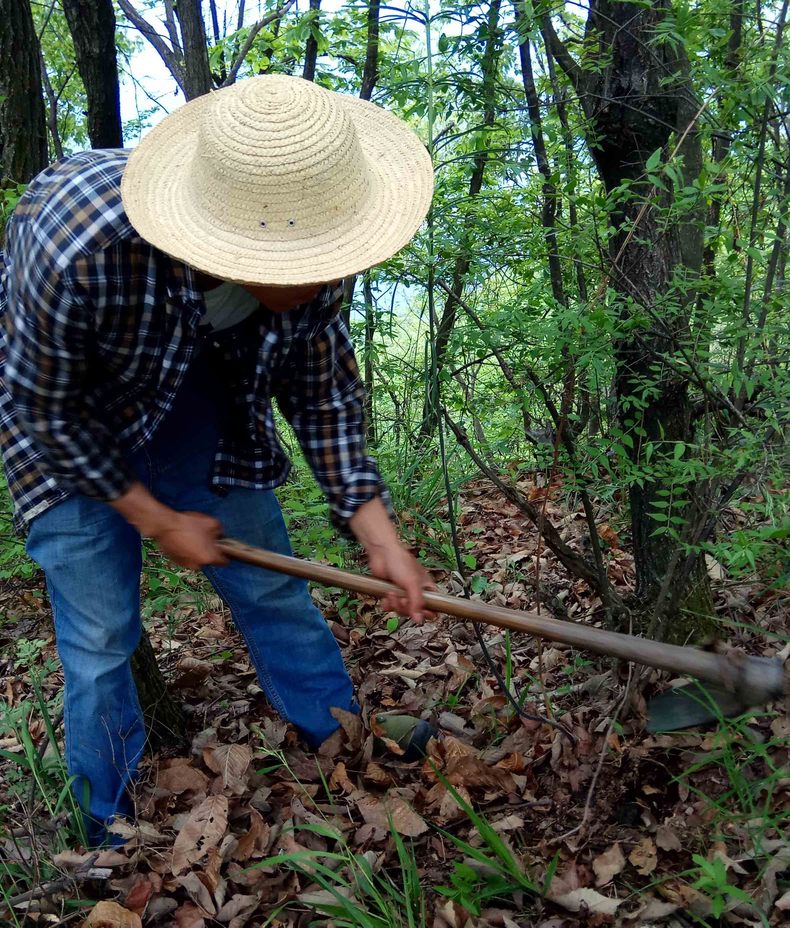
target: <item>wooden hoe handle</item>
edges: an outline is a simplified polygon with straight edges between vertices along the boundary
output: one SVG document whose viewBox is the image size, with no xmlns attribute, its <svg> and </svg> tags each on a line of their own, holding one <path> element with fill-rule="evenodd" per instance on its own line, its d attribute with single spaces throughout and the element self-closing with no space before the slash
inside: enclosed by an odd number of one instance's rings
<svg viewBox="0 0 790 928">
<path fill-rule="evenodd" d="M 424 597 L 426 605 L 430 610 L 472 621 L 518 631 L 575 647 L 668 671 L 676 675 L 688 675 L 720 685 L 738 693 L 746 705 L 757 705 L 783 693 L 787 684 L 781 660 L 740 655 L 738 659 L 691 647 L 685 647 L 541 616 L 532 612 L 519 611 L 426 590 Z M 282 555 L 251 546 L 232 539 L 223 539 L 218 545 L 228 558 L 358 593 L 380 597 L 399 590 L 393 584 L 373 577 L 353 573 L 316 562 Z"/>
</svg>

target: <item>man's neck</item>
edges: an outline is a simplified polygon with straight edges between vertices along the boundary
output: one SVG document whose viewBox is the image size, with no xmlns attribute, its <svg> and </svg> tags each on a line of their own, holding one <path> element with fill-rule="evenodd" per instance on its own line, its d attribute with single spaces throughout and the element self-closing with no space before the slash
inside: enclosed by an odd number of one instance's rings
<svg viewBox="0 0 790 928">
<path fill-rule="evenodd" d="M 294 286 L 249 285 L 239 284 L 268 309 L 273 312 L 285 312 L 316 297 L 325 284 L 314 284 Z M 197 272 L 196 278 L 198 286 L 202 291 L 209 291 L 218 287 L 226 281 L 212 277 L 201 272 Z"/>
</svg>

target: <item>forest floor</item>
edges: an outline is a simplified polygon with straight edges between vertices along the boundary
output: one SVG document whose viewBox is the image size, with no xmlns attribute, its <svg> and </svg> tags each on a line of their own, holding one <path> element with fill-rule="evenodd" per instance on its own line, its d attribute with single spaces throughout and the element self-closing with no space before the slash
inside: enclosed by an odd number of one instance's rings
<svg viewBox="0 0 790 928">
<path fill-rule="evenodd" d="M 139 827 L 125 829 L 126 846 L 95 856 L 74 845 L 57 804 L 56 762 L 39 759 L 48 736 L 35 688 L 57 722 L 60 674 L 39 575 L 3 581 L 0 596 L 0 696 L 6 701 L 0 716 L 0 924 L 80 924 L 96 901 L 87 925 L 262 926 L 345 925 L 453 928 L 598 926 L 781 925 L 790 911 L 788 719 L 780 706 L 702 731 L 652 735 L 645 732 L 645 699 L 666 686 L 667 677 L 646 671 L 637 679 L 627 667 L 554 644 L 486 629 L 486 645 L 530 713 L 549 714 L 573 734 L 513 715 L 469 625 L 444 618 L 420 626 L 381 615 L 373 603 L 321 588 L 313 591 L 344 651 L 363 708 L 361 719 L 344 715 L 342 729 L 314 755 L 276 718 L 257 685 L 245 648 L 220 603 L 190 579 L 174 572 L 148 589 L 151 637 L 163 668 L 188 709 L 191 747 L 182 757 L 148 758 L 138 792 Z M 536 533 L 521 515 L 485 483 L 471 483 L 461 495 L 459 528 L 479 598 L 516 608 L 535 609 Z M 762 582 L 714 581 L 723 636 L 752 653 L 787 657 L 788 594 Z M 593 624 L 602 622 L 601 605 L 544 550 L 539 571 L 544 613 Z M 375 716 L 390 709 L 429 718 L 441 732 L 423 762 L 406 763 L 379 748 Z M 610 524 L 599 524 L 613 584 L 624 594 L 633 582 L 633 561 Z M 582 543 L 582 513 L 566 509 L 558 496 L 548 499 L 547 512 L 569 542 Z M 448 573 L 437 577 L 443 591 L 461 593 L 460 580 Z M 736 529 L 741 513 L 734 509 L 724 515 L 724 531 Z M 526 479 L 522 488 L 536 498 L 542 492 Z"/>
</svg>

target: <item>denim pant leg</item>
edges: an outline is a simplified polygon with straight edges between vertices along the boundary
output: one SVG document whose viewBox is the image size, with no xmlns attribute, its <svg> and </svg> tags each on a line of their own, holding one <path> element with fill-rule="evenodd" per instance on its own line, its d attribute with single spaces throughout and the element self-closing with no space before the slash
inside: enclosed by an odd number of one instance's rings
<svg viewBox="0 0 790 928">
<path fill-rule="evenodd" d="M 334 706 L 350 712 L 353 708 L 353 688 L 336 641 L 322 614 L 313 603 L 305 580 L 239 563 L 233 563 L 228 566 L 207 568 L 206 576 L 230 607 L 237 625 L 245 637 L 261 686 L 278 712 L 298 727 L 308 742 L 316 747 L 339 726 L 329 710 Z M 292 554 L 280 507 L 273 492 L 234 490 L 212 508 L 212 514 L 220 519 L 228 535 L 282 554 Z"/>
<path fill-rule="evenodd" d="M 296 725 L 309 744 L 317 746 L 339 726 L 329 710 L 332 706 L 355 712 L 352 684 L 336 641 L 321 612 L 315 607 L 305 580 L 235 562 L 225 567 L 205 569 L 206 576 L 230 609 L 237 627 L 244 636 L 262 689 L 281 716 Z M 272 491 L 233 488 L 220 495 L 209 487 L 209 477 L 217 443 L 216 420 L 205 395 L 191 397 L 183 392 L 175 415 L 146 449 L 154 495 L 177 510 L 207 513 L 220 521 L 227 536 L 283 554 L 292 553 L 279 502 Z"/>
<path fill-rule="evenodd" d="M 106 504 L 75 495 L 33 519 L 27 543 L 28 554 L 44 569 L 50 594 L 58 649 L 64 672 L 64 714 L 67 770 L 75 778 L 74 792 L 86 815 L 89 840 L 96 845 L 105 838 L 104 824 L 116 814 L 129 815 L 133 812 L 128 792 L 144 748 L 144 722 L 129 663 L 141 633 L 139 594 L 141 543 L 139 534 Z"/>
</svg>

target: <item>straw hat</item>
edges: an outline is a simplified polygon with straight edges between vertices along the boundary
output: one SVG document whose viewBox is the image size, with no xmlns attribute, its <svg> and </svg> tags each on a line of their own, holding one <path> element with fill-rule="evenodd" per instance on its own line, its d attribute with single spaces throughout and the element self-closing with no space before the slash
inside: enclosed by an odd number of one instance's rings
<svg viewBox="0 0 790 928">
<path fill-rule="evenodd" d="M 401 119 L 370 103 L 329 91 L 300 78 L 268 75 L 250 78 L 187 103 L 154 128 L 130 155 L 121 186 L 124 208 L 137 233 L 162 251 L 212 276 L 248 284 L 295 285 L 326 282 L 367 269 L 397 253 L 414 236 L 429 208 L 433 187 L 432 161 L 419 138 Z"/>
</svg>

